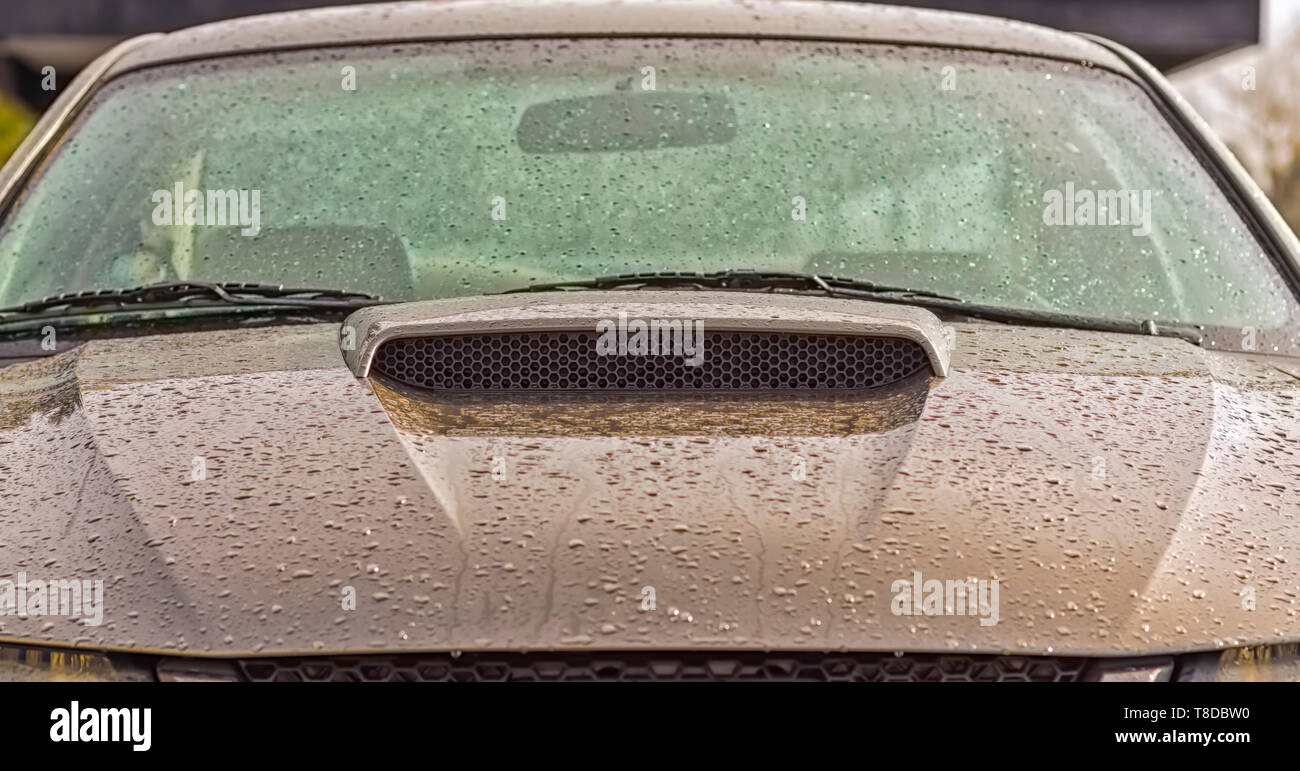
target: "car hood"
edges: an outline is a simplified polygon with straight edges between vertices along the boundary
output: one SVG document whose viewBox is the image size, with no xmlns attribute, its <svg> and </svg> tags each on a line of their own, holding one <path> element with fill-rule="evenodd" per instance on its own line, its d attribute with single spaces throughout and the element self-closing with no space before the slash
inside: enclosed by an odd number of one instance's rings
<svg viewBox="0 0 1300 771">
<path fill-rule="evenodd" d="M 286 326 L 93 341 L 48 358 L 0 369 L 0 578 L 103 580 L 104 617 L 97 626 L 57 615 L 0 615 L 0 640 L 220 655 L 412 649 L 693 648 L 1022 652 L 1105 655 L 1189 650 L 1300 639 L 1300 366 L 1295 359 L 1207 351 L 1177 339 L 987 324 L 955 324 L 949 373 L 864 401 L 566 399 L 526 404 L 429 402 L 351 373 L 338 347 L 338 325 Z M 997 618 L 906 608 L 917 580 L 998 580 Z"/>
</svg>

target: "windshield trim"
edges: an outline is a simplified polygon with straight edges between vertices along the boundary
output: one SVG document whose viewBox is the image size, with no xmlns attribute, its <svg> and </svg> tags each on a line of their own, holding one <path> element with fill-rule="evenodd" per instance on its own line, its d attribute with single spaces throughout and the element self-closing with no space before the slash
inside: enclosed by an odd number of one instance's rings
<svg viewBox="0 0 1300 771">
<path fill-rule="evenodd" d="M 162 37 L 162 33 L 151 33 L 131 38 L 111 48 L 87 65 L 46 111 L 0 170 L 0 223 L 7 218 L 13 206 L 29 188 L 32 178 L 45 161 L 64 140 L 71 128 L 79 123 L 85 108 L 115 75 L 107 75 L 115 64 L 130 53 Z"/>
</svg>

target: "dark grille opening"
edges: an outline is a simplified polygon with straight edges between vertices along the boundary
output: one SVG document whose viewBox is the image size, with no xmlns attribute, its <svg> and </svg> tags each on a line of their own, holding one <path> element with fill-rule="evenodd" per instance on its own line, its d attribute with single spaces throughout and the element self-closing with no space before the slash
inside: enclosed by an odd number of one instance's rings
<svg viewBox="0 0 1300 771">
<path fill-rule="evenodd" d="M 415 388 L 445 391 L 497 391 L 814 390 L 856 390 L 877 388 L 906 378 L 930 366 L 922 346 L 906 339 L 833 335 L 705 331 L 702 362 L 695 367 L 687 363 L 687 357 L 674 355 L 600 355 L 596 348 L 596 332 L 544 332 L 455 335 L 391 340 L 378 348 L 373 369 L 385 377 Z"/>
<path fill-rule="evenodd" d="M 602 681 L 754 681 L 949 682 L 1063 682 L 1080 680 L 1086 659 L 977 655 L 860 653 L 618 652 L 610 653 L 491 653 L 370 655 L 240 660 L 239 669 L 248 680 L 288 682 L 316 681 L 355 682 Z"/>
</svg>

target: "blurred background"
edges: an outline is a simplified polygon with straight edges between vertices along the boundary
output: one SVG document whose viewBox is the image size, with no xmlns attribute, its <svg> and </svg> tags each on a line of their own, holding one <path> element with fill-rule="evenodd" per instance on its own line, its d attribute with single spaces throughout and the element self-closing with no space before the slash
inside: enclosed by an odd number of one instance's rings
<svg viewBox="0 0 1300 771">
<path fill-rule="evenodd" d="M 1227 143 L 1295 229 L 1300 232 L 1300 99 L 1293 98 L 1300 90 L 1300 0 L 895 0 L 888 4 L 938 8 L 999 16 L 1065 29 L 1100 34 L 1136 50 L 1165 73 Z M 353 3 L 357 0 L 5 0 L 0 8 L 0 163 L 8 157 L 63 85 L 100 52 L 122 39 L 145 32 L 168 31 L 221 19 L 278 11 Z M 55 75 L 52 89 L 47 68 L 53 66 Z"/>
</svg>

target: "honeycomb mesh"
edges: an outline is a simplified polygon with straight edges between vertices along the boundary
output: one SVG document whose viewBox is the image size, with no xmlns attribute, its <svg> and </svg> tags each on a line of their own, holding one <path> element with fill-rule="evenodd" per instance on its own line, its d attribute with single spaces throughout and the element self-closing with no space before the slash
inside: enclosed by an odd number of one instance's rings
<svg viewBox="0 0 1300 771">
<path fill-rule="evenodd" d="M 584 332 L 532 332 L 461 335 L 398 339 L 383 344 L 377 352 L 373 369 L 386 377 L 416 388 L 452 391 L 541 391 L 782 390 L 790 389 L 849 390 L 876 388 L 905 378 L 928 366 L 927 354 L 917 343 L 905 339 L 838 335 L 730 332 L 704 333 L 703 360 L 693 367 L 680 355 L 598 355 L 596 348 L 597 334 Z"/>
<path fill-rule="evenodd" d="M 1063 682 L 1080 680 L 1086 659 L 1066 658 L 930 654 L 848 653 L 812 653 L 712 652 L 682 653 L 621 652 L 582 654 L 467 653 L 459 655 L 445 654 L 371 655 L 240 660 L 240 671 L 248 680 L 270 682 L 383 682 L 588 681 L 810 681 L 899 682 Z"/>
</svg>

